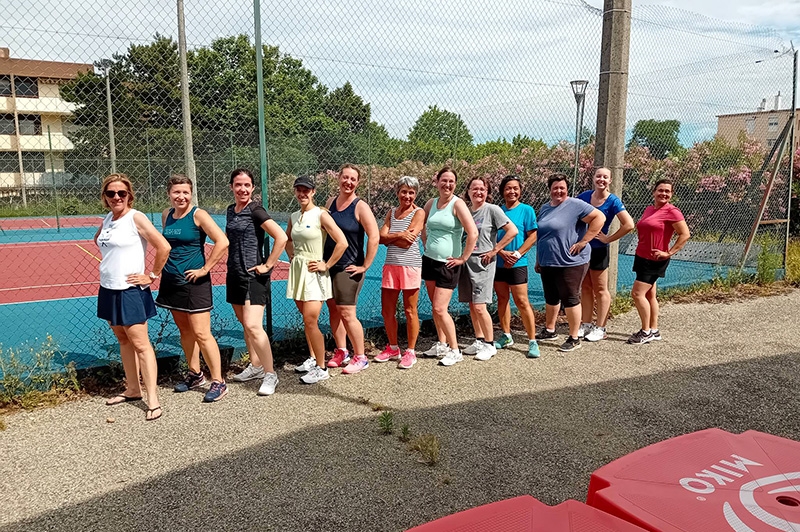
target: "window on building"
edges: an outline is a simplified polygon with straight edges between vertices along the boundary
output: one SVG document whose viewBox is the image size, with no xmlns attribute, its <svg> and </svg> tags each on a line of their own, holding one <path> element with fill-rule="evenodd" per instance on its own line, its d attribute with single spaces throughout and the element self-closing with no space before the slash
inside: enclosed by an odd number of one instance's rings
<svg viewBox="0 0 800 532">
<path fill-rule="evenodd" d="M 774 145 L 776 141 L 775 137 L 771 139 L 767 139 L 767 148 L 772 148 Z"/>
<path fill-rule="evenodd" d="M 20 76 L 15 76 L 14 81 L 16 96 L 22 98 L 38 98 L 39 94 L 37 78 Z"/>
<path fill-rule="evenodd" d="M 18 114 L 20 135 L 41 135 L 41 116 L 36 115 Z M 14 115 L 10 113 L 0 115 L 0 135 L 15 135 Z"/>
<path fill-rule="evenodd" d="M 746 124 L 746 130 L 747 134 L 752 135 L 755 129 L 755 125 L 756 119 L 755 117 L 751 117 L 746 119 L 745 126 Z"/>
<path fill-rule="evenodd" d="M 776 116 L 770 116 L 768 120 L 768 131 L 771 132 L 776 132 L 778 129 L 778 117 Z"/>
<path fill-rule="evenodd" d="M 11 81 L 9 75 L 0 75 L 0 97 L 10 97 L 12 93 L 11 92 Z"/>
<path fill-rule="evenodd" d="M 22 156 L 23 160 L 23 167 L 25 172 L 46 172 L 45 161 L 45 154 L 42 152 L 23 152 Z M 0 173 L 19 173 L 19 162 L 17 152 L 0 152 Z"/>
</svg>

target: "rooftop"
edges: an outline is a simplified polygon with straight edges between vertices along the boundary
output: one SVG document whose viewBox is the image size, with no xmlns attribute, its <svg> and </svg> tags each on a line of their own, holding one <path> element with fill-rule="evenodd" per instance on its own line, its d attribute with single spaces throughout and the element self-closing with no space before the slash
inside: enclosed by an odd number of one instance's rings
<svg viewBox="0 0 800 532">
<path fill-rule="evenodd" d="M 8 48 L 0 48 L 0 75 L 10 75 L 69 80 L 77 77 L 79 73 L 86 72 L 93 72 L 94 66 L 90 64 L 60 62 L 11 58 Z"/>
</svg>

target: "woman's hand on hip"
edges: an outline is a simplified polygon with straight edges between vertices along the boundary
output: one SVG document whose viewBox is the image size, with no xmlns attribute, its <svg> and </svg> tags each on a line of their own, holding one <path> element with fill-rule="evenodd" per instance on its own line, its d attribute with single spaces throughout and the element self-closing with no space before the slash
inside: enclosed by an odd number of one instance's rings
<svg viewBox="0 0 800 532">
<path fill-rule="evenodd" d="M 199 269 L 186 270 L 185 275 L 185 279 L 190 282 L 195 282 L 196 280 L 209 274 L 210 273 L 203 267 Z"/>
<path fill-rule="evenodd" d="M 143 274 L 131 274 L 127 276 L 126 281 L 129 284 L 139 286 L 149 286 L 153 281 L 149 275 Z"/>
</svg>

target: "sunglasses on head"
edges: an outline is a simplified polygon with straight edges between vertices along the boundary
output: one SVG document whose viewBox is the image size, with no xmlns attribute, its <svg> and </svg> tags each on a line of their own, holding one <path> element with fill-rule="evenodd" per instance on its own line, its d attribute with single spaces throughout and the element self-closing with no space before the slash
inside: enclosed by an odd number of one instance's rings
<svg viewBox="0 0 800 532">
<path fill-rule="evenodd" d="M 103 192 L 106 198 L 112 199 L 116 196 L 118 196 L 122 199 L 124 199 L 128 196 L 128 192 L 125 190 L 115 191 L 107 190 Z"/>
</svg>

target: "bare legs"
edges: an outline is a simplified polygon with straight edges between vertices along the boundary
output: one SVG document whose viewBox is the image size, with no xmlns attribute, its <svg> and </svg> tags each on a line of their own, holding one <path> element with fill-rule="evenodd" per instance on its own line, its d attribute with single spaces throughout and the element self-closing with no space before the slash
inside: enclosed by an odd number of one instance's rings
<svg viewBox="0 0 800 532">
<path fill-rule="evenodd" d="M 528 336 L 529 340 L 535 339 L 535 319 L 532 307 L 528 299 L 527 284 L 510 285 L 503 282 L 496 282 L 494 285 L 498 300 L 498 314 L 501 328 L 504 333 L 510 334 L 510 323 L 511 317 L 510 300 L 512 296 L 521 317 Z"/>
<path fill-rule="evenodd" d="M 265 307 L 262 305 L 251 305 L 250 301 L 246 301 L 244 305 L 232 305 L 238 321 L 243 325 L 244 337 L 250 356 L 250 360 L 253 366 L 258 367 L 263 367 L 265 372 L 274 374 L 273 357 L 270 342 L 262 324 Z"/>
<path fill-rule="evenodd" d="M 597 327 L 606 327 L 611 301 L 611 297 L 608 287 L 608 269 L 600 271 L 589 270 L 583 281 L 581 295 L 582 316 L 581 319 L 583 323 L 591 323 L 593 311 L 596 304 Z"/>
<path fill-rule="evenodd" d="M 319 328 L 319 317 L 322 307 L 322 301 L 297 301 L 296 299 L 295 303 L 303 318 L 305 333 L 311 356 L 315 359 L 318 367 L 325 368 L 325 355 L 324 338 Z"/>
<path fill-rule="evenodd" d="M 211 374 L 212 381 L 223 382 L 219 346 L 211 333 L 210 322 L 210 312 L 190 313 L 172 310 L 172 316 L 179 330 L 181 343 L 190 370 L 195 373 L 200 373 L 200 360 L 199 356 L 201 351 Z"/>
<path fill-rule="evenodd" d="M 494 341 L 493 334 L 493 328 L 490 315 L 487 310 L 485 303 L 470 303 L 469 305 L 470 315 L 476 338 L 484 338 L 486 342 L 490 343 Z"/>
<path fill-rule="evenodd" d="M 435 281 L 426 281 L 426 286 L 432 305 L 434 323 L 436 327 L 439 341 L 448 344 L 451 349 L 458 349 L 457 337 L 454 322 L 448 311 L 450 301 L 453 293 L 453 289 L 440 288 L 435 286 Z"/>
<path fill-rule="evenodd" d="M 396 314 L 397 302 L 401 291 L 383 288 L 382 291 L 382 314 L 384 321 L 386 332 L 390 345 L 398 345 L 398 324 Z M 420 327 L 417 308 L 419 295 L 419 289 L 413 290 L 403 290 L 403 304 L 406 321 L 406 325 L 408 341 L 408 348 L 414 351 L 419 333 Z"/>
<path fill-rule="evenodd" d="M 356 355 L 364 355 L 365 351 L 363 326 L 357 318 L 355 305 L 337 305 L 334 299 L 329 299 L 327 302 L 330 318 L 330 324 L 332 332 L 337 348 L 346 349 L 346 341 L 348 336 L 351 341 Z"/>
<path fill-rule="evenodd" d="M 648 284 L 635 280 L 631 294 L 641 321 L 641 329 L 646 330 L 658 329 L 658 317 L 660 308 L 656 295 L 657 289 L 656 284 Z"/>
<path fill-rule="evenodd" d="M 147 322 L 128 326 L 110 326 L 119 342 L 121 355 L 126 382 L 126 388 L 123 394 L 128 397 L 137 397 L 142 395 L 140 385 L 139 372 L 141 371 L 149 408 L 154 409 L 160 406 L 157 384 L 157 368 L 156 357 L 148 335 Z"/>
<path fill-rule="evenodd" d="M 569 335 L 573 338 L 577 338 L 580 327 L 581 313 L 582 311 L 580 303 L 578 305 L 564 309 L 568 321 L 569 331 Z M 549 330 L 556 330 L 557 317 L 561 305 L 552 305 L 546 304 L 546 328 Z"/>
</svg>

